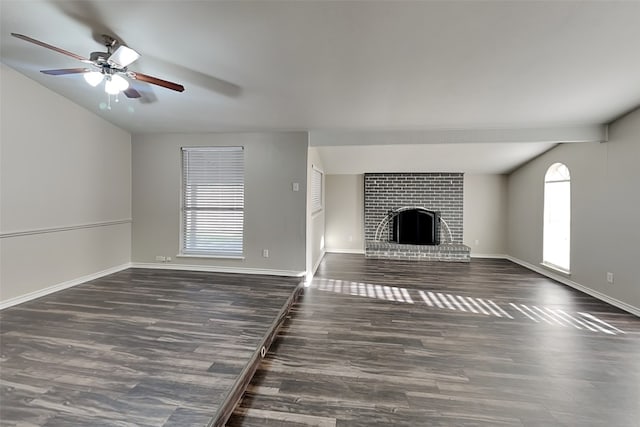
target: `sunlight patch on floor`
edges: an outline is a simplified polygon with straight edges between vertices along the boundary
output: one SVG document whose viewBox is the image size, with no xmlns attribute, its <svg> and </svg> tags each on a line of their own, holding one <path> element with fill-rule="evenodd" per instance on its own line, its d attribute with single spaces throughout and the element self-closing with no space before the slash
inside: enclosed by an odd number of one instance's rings
<svg viewBox="0 0 640 427">
<path fill-rule="evenodd" d="M 561 309 L 528 304 L 503 303 L 503 307 L 491 299 L 452 294 L 443 292 L 417 290 L 400 287 L 332 279 L 317 278 L 313 280 L 310 287 L 326 292 L 379 299 L 386 301 L 415 304 L 414 299 L 430 308 L 456 311 L 508 319 L 527 319 L 536 323 L 562 327 L 572 327 L 576 329 L 611 335 L 624 334 L 625 332 L 589 313 L 579 312 L 571 314 Z"/>
</svg>

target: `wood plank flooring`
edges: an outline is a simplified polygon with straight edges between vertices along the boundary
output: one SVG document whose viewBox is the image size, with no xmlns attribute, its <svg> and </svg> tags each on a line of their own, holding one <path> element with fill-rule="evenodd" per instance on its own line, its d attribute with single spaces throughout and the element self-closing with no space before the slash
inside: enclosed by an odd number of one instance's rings
<svg viewBox="0 0 640 427">
<path fill-rule="evenodd" d="M 130 269 L 73 288 L 4 310 L 0 314 L 0 426 L 207 426 L 260 345 L 261 341 L 300 281 L 296 278 L 223 274 L 164 270 Z"/>
<path fill-rule="evenodd" d="M 474 260 L 469 264 L 368 260 L 359 255 L 327 254 L 304 297 L 297 302 L 227 426 L 370 426 L 640 426 L 640 319 L 505 260 Z"/>
</svg>

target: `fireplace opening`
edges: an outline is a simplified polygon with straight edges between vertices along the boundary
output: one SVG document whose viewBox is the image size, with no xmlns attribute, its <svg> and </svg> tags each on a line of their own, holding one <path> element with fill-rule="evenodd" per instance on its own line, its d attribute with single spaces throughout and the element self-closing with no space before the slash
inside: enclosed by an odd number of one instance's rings
<svg viewBox="0 0 640 427">
<path fill-rule="evenodd" d="M 390 241 L 401 244 L 426 245 L 440 245 L 440 213 L 421 208 L 413 208 L 400 211 L 393 217 L 392 234 Z"/>
</svg>

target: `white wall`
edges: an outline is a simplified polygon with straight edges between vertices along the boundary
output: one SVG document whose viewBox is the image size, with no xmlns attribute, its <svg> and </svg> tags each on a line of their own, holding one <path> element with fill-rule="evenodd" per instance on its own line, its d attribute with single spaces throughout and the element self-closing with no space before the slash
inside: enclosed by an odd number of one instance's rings
<svg viewBox="0 0 640 427">
<path fill-rule="evenodd" d="M 308 154 L 307 177 L 308 188 L 307 191 L 307 251 L 307 274 L 314 274 L 325 252 L 325 233 L 326 203 L 326 174 L 324 176 L 322 200 L 323 208 L 317 212 L 312 212 L 311 197 L 311 184 L 312 168 L 314 167 L 324 173 L 324 166 L 321 158 L 316 148 L 309 148 Z"/>
<path fill-rule="evenodd" d="M 472 256 L 494 256 L 506 254 L 507 195 L 507 175 L 494 175 L 484 174 L 480 175 L 464 174 L 464 199 L 463 222 L 464 232 L 463 242 L 470 247 Z"/>
<path fill-rule="evenodd" d="M 640 158 L 640 109 L 610 124 L 608 143 L 563 144 L 553 149 L 520 168 L 508 177 L 508 254 L 533 266 L 539 266 L 542 260 L 543 182 L 546 169 L 555 162 L 565 163 L 570 168 L 572 217 L 571 234 L 571 273 L 570 280 L 590 290 L 628 305 L 640 312 L 640 276 L 637 265 L 639 256 L 640 228 L 637 221 L 640 216 L 640 170 L 637 163 Z M 607 284 L 606 272 L 614 272 L 614 284 Z"/>
<path fill-rule="evenodd" d="M 365 248 L 364 239 L 364 174 L 355 175 L 326 175 L 326 230 L 325 237 L 327 251 L 363 253 Z"/>
<path fill-rule="evenodd" d="M 134 135 L 132 144 L 133 160 L 133 238 L 132 259 L 133 263 L 155 263 L 155 255 L 171 256 L 173 265 L 184 265 L 231 271 L 261 272 L 279 274 L 293 274 L 305 272 L 306 266 L 305 254 L 306 216 L 307 160 L 308 136 L 306 132 L 267 133 L 154 134 Z M 181 146 L 245 146 L 245 176 L 244 259 L 198 258 L 176 258 L 180 245 L 180 232 L 181 154 Z M 301 188 L 298 192 L 292 191 L 292 182 L 298 182 Z M 269 249 L 269 259 L 262 256 L 263 249 Z"/>
<path fill-rule="evenodd" d="M 0 64 L 1 104 L 0 163 L 0 302 L 7 305 L 30 294 L 44 292 L 48 288 L 126 265 L 130 259 L 131 235 L 131 138 L 129 134 L 7 67 Z"/>
</svg>

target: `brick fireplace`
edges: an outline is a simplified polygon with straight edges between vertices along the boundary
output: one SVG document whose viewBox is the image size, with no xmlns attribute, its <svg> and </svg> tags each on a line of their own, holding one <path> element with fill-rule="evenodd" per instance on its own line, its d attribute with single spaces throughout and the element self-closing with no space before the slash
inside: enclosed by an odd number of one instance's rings
<svg viewBox="0 0 640 427">
<path fill-rule="evenodd" d="M 364 180 L 365 205 L 364 210 L 365 240 L 365 256 L 369 258 L 403 259 L 410 260 L 450 261 L 469 262 L 471 249 L 462 243 L 463 233 L 463 191 L 464 175 L 460 173 L 366 173 Z M 390 217 L 390 213 L 406 207 L 420 207 L 437 214 L 441 220 L 441 224 L 438 228 L 440 234 L 437 245 L 423 245 L 396 243 L 394 238 L 393 221 L 388 221 L 387 227 L 380 228 L 381 222 Z"/>
</svg>

